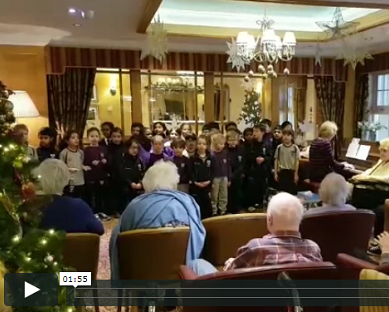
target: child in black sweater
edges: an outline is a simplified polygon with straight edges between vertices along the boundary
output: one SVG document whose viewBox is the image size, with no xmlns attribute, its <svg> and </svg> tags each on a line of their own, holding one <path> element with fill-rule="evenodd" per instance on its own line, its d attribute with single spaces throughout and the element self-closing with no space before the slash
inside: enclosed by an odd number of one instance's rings
<svg viewBox="0 0 389 312">
<path fill-rule="evenodd" d="M 212 172 L 212 162 L 211 155 L 207 149 L 207 144 L 208 138 L 204 135 L 199 135 L 197 142 L 197 150 L 195 154 L 190 159 L 190 194 L 193 196 L 200 207 L 201 215 L 202 219 L 210 217 L 212 214 L 211 197 L 211 190 L 212 186 L 211 183 L 213 179 Z"/>
<path fill-rule="evenodd" d="M 134 139 L 130 139 L 125 145 L 125 147 L 122 152 L 115 155 L 114 164 L 114 173 L 113 173 L 115 184 L 118 190 L 118 207 L 119 213 L 122 213 L 126 207 L 132 200 L 143 192 L 142 180 L 145 172 L 145 168 L 139 156 L 139 143 Z"/>
<path fill-rule="evenodd" d="M 93 128 L 88 129 L 87 134 L 90 145 L 84 149 L 84 166 L 91 169 L 85 172 L 86 198 L 88 203 L 93 209 L 96 216 L 103 220 L 110 220 L 109 216 L 111 213 L 108 200 L 107 186 L 108 174 L 108 157 L 106 148 L 99 145 L 100 136 L 100 132 L 98 128 L 93 127 Z"/>
<path fill-rule="evenodd" d="M 43 162 L 44 160 L 49 159 L 58 158 L 59 154 L 56 148 L 56 142 L 57 134 L 56 130 L 53 129 L 49 127 L 43 127 L 39 132 L 39 138 L 40 142 L 37 151 L 39 162 Z"/>
<path fill-rule="evenodd" d="M 242 208 L 242 183 L 243 177 L 242 179 L 243 172 L 242 168 L 243 150 L 243 146 L 239 145 L 239 134 L 235 131 L 229 131 L 226 136 L 226 149 L 232 174 L 231 183 L 228 194 L 228 200 L 227 211 L 230 213 L 235 213 L 239 212 Z"/>
<path fill-rule="evenodd" d="M 183 153 L 185 149 L 186 144 L 185 140 L 179 138 L 172 141 L 171 146 L 173 148 L 174 152 L 173 162 L 176 164 L 180 178 L 180 180 L 177 189 L 182 192 L 189 193 L 189 176 L 190 162 L 189 158 L 183 155 Z"/>
</svg>

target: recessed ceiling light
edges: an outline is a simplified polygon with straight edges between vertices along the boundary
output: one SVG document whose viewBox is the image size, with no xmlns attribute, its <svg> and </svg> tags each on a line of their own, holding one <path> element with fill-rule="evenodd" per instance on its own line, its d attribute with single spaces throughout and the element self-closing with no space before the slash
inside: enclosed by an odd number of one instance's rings
<svg viewBox="0 0 389 312">
<path fill-rule="evenodd" d="M 73 14 L 77 12 L 77 10 L 73 8 L 69 8 L 68 12 L 69 14 Z"/>
<path fill-rule="evenodd" d="M 73 26 L 78 27 L 83 26 L 79 23 L 75 23 L 74 25 L 73 23 Z"/>
</svg>

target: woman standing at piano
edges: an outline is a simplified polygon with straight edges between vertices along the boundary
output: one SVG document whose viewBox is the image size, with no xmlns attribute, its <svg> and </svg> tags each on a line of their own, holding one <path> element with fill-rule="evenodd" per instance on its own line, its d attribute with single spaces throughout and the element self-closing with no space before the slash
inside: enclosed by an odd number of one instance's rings
<svg viewBox="0 0 389 312">
<path fill-rule="evenodd" d="M 381 140 L 379 149 L 380 153 L 380 159 L 376 165 L 360 174 L 353 177 L 350 181 L 353 185 L 352 196 L 352 203 L 356 208 L 371 209 L 376 213 L 376 217 L 375 232 L 377 235 L 383 232 L 384 220 L 384 205 L 386 200 L 389 199 L 389 138 Z"/>
</svg>

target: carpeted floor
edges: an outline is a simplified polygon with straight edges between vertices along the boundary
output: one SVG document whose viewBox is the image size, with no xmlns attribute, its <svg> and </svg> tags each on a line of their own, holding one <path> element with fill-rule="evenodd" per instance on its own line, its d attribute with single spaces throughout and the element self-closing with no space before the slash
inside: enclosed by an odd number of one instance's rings
<svg viewBox="0 0 389 312">
<path fill-rule="evenodd" d="M 98 272 L 97 276 L 98 280 L 110 280 L 110 272 L 109 249 L 109 241 L 111 234 L 112 229 L 116 226 L 118 219 L 114 219 L 104 223 L 105 230 L 105 234 L 101 237 L 100 244 L 100 252 Z M 115 307 L 100 307 L 100 312 L 113 312 L 118 309 Z"/>
<path fill-rule="evenodd" d="M 100 255 L 98 272 L 98 276 L 97 276 L 99 280 L 109 280 L 110 278 L 110 271 L 109 250 L 109 241 L 111 234 L 112 229 L 115 227 L 118 221 L 116 218 L 112 220 L 104 223 L 105 230 L 105 234 L 101 237 L 100 244 Z"/>
</svg>

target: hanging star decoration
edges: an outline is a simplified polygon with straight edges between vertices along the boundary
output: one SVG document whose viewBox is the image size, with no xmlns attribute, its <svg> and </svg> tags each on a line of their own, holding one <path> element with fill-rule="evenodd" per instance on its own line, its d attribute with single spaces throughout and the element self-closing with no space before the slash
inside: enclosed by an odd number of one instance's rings
<svg viewBox="0 0 389 312">
<path fill-rule="evenodd" d="M 315 66 L 320 66 L 321 68 L 321 50 L 319 42 L 318 41 L 316 45 L 315 62 Z"/>
<path fill-rule="evenodd" d="M 161 21 L 159 15 L 150 26 L 150 30 L 147 34 L 146 41 L 142 49 L 140 59 L 142 60 L 149 55 L 151 55 L 162 63 L 165 59 L 168 53 L 167 40 L 167 31 L 164 27 L 164 25 Z"/>
<path fill-rule="evenodd" d="M 349 36 L 347 41 L 345 37 L 342 40 L 342 46 L 343 46 L 341 51 L 335 59 L 344 59 L 344 66 L 347 66 L 348 64 L 355 70 L 358 64 L 365 65 L 365 59 L 373 59 L 373 56 L 363 47 L 366 46 L 362 44 L 356 35 L 351 38 Z"/>
<path fill-rule="evenodd" d="M 316 22 L 317 25 L 326 32 L 330 34 L 331 38 L 332 39 L 333 39 L 349 35 L 350 34 L 355 32 L 357 27 L 359 23 L 355 22 L 345 22 L 340 8 L 338 6 L 335 10 L 332 20 L 333 21 L 320 22 Z"/>
<path fill-rule="evenodd" d="M 232 69 L 236 68 L 239 73 L 241 69 L 245 69 L 245 63 L 241 55 L 239 55 L 239 49 L 237 45 L 236 41 L 233 37 L 231 41 L 232 42 L 227 42 L 228 48 L 229 49 L 225 52 L 229 55 L 227 62 L 227 63 L 231 63 L 232 67 Z"/>
<path fill-rule="evenodd" d="M 360 50 L 351 47 L 351 48 L 344 49 L 336 58 L 337 59 L 343 59 L 344 61 L 344 66 L 350 65 L 355 70 L 358 64 L 360 64 L 363 66 L 365 65 L 365 61 L 366 59 L 370 59 L 370 60 L 374 59 L 372 55 L 369 53 L 365 51 Z"/>
</svg>

